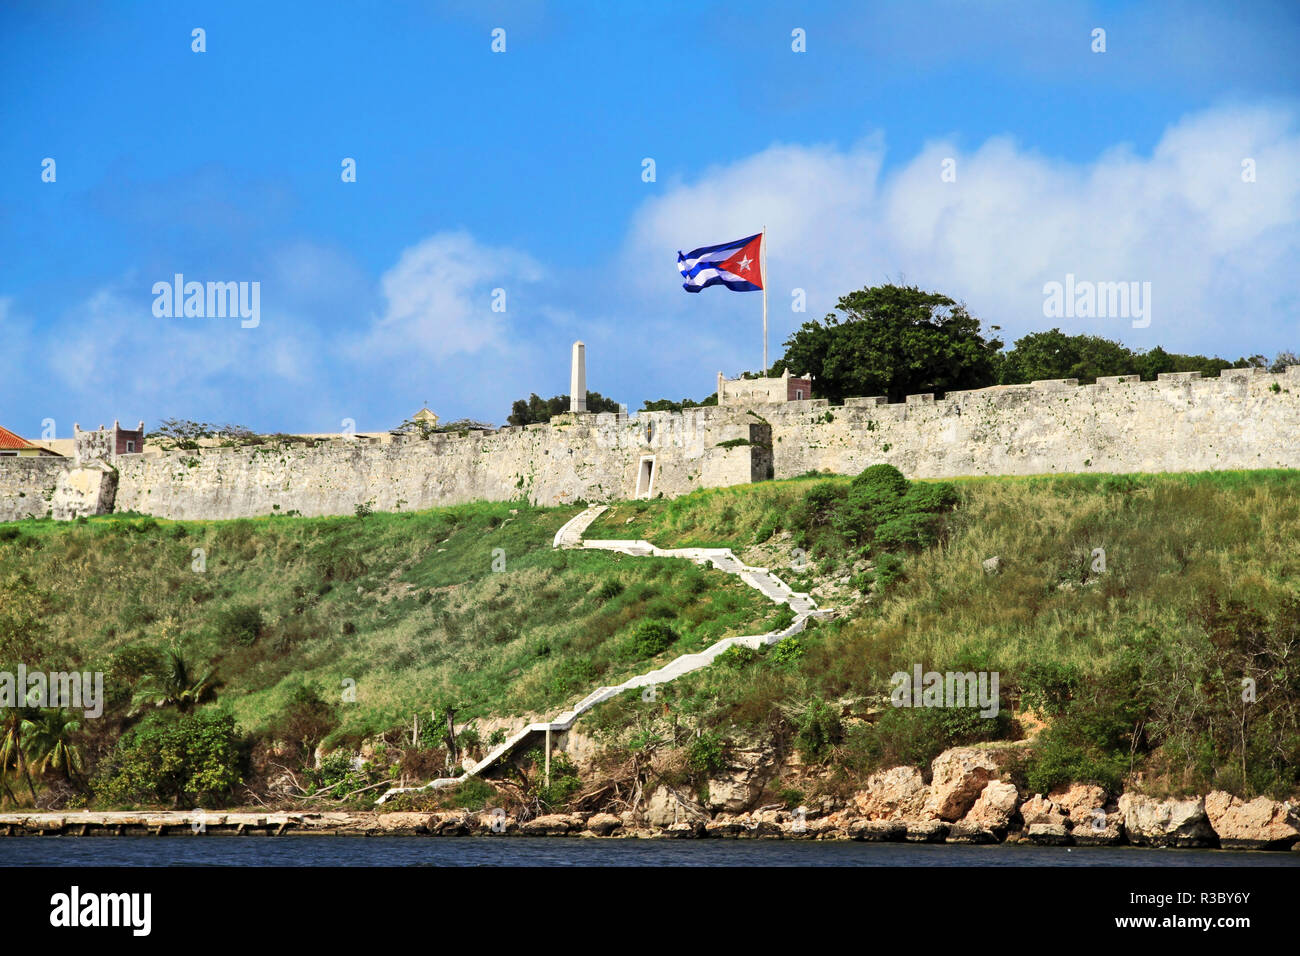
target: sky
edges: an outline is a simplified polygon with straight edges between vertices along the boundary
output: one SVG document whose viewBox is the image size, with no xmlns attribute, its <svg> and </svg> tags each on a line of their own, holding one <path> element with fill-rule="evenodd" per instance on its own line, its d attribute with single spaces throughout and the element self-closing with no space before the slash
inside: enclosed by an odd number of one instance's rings
<svg viewBox="0 0 1300 956">
<path fill-rule="evenodd" d="M 10 2 L 0 8 L 0 324 L 7 360 L 0 381 L 0 424 L 29 437 L 69 437 L 73 426 L 182 418 L 290 433 L 388 430 L 426 404 L 447 420 L 469 417 L 502 425 L 514 398 L 567 393 L 571 342 L 586 342 L 588 387 L 637 409 L 644 399 L 706 397 L 726 375 L 762 366 L 762 294 L 682 290 L 676 253 L 767 231 L 770 360 L 791 333 L 855 289 L 895 280 L 952 296 L 1005 341 L 1053 327 L 1120 340 L 1131 347 L 1238 356 L 1300 350 L 1300 11 L 1296 2 L 961 2 L 746 4 L 734 15 L 700 3 L 564 2 L 282 3 Z M 1149 283 L 1149 316 L 1046 317 L 1044 285 L 1073 281 Z M 258 283 L 257 323 L 214 315 L 160 315 L 154 285 L 190 281 Z"/>
</svg>

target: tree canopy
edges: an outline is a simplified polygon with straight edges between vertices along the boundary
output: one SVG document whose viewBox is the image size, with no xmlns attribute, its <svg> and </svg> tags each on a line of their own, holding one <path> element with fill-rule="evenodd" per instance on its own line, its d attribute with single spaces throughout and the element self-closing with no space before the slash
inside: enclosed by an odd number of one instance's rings
<svg viewBox="0 0 1300 956">
<path fill-rule="evenodd" d="M 569 411 L 570 396 L 566 394 L 554 396 L 548 399 L 543 399 L 533 392 L 527 400 L 521 399 L 513 402 L 511 413 L 507 419 L 508 425 L 523 425 L 548 422 L 550 417 Z M 619 403 L 603 396 L 599 392 L 587 391 L 587 411 L 592 412 L 618 412 Z"/>
<path fill-rule="evenodd" d="M 886 395 L 895 402 L 910 394 L 983 387 L 995 383 L 1002 341 L 982 336 L 979 320 L 968 313 L 964 306 L 941 294 L 921 291 L 918 287 L 889 285 L 860 289 L 839 299 L 837 310 L 821 320 L 806 321 L 785 343 L 786 353 L 772 369 L 777 374 L 788 368 L 793 374 L 812 373 L 818 396 L 838 403 L 848 396 Z"/>
<path fill-rule="evenodd" d="M 1005 353 L 1001 340 L 983 335 L 980 320 L 946 295 L 890 284 L 858 290 L 839 299 L 837 310 L 821 320 L 806 321 L 785 343 L 785 354 L 772 368 L 773 375 L 788 369 L 794 374 L 812 373 L 815 395 L 839 404 L 845 397 L 883 395 L 896 403 L 911 394 L 981 388 L 997 384 L 1022 384 L 1045 379 L 1076 379 L 1088 385 L 1101 376 L 1134 375 L 1153 381 L 1160 373 L 1198 371 L 1210 378 L 1229 368 L 1259 367 L 1279 371 L 1300 361 L 1293 352 L 1280 351 L 1272 363 L 1259 354 L 1231 361 L 1217 357 L 1169 352 L 1159 346 L 1146 350 L 1133 350 L 1119 342 L 1088 334 L 1069 335 L 1056 328 L 1024 335 Z"/>
</svg>

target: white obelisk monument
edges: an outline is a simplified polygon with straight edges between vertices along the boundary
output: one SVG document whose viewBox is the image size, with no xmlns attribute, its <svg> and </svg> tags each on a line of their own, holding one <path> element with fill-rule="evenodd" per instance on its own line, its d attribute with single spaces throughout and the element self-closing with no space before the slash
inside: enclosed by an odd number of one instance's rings
<svg viewBox="0 0 1300 956">
<path fill-rule="evenodd" d="M 571 381 L 570 392 L 570 412 L 577 413 L 585 413 L 587 409 L 586 394 L 587 393 L 585 367 L 585 344 L 581 341 L 576 341 L 572 347 Z"/>
</svg>

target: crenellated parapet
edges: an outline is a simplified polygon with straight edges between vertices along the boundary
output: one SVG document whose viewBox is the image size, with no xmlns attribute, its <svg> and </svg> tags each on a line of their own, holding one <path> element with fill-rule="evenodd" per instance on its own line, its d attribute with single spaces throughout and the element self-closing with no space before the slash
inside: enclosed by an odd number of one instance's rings
<svg viewBox="0 0 1300 956">
<path fill-rule="evenodd" d="M 391 437 L 383 441 L 348 435 L 301 443 L 209 447 L 144 455 L 132 452 L 130 433 L 119 428 L 77 432 L 77 459 L 0 459 L 0 520 L 48 514 L 58 486 L 62 515 L 129 510 L 171 518 L 212 519 L 273 514 L 350 515 L 361 505 L 385 511 L 413 510 L 480 500 L 527 500 L 544 506 L 662 496 L 820 471 L 854 475 L 870 464 L 889 462 L 911 477 L 1300 468 L 1300 365 L 1275 374 L 1255 369 L 1228 370 L 1216 378 L 1177 372 L 1144 382 L 1133 376 L 1111 376 L 1085 386 L 1068 379 L 907 397 L 896 403 L 879 396 L 849 398 L 840 406 L 819 398 L 744 402 L 638 414 L 568 412 L 545 424 Z M 68 473 L 75 468 L 107 470 L 98 484 Z"/>
</svg>

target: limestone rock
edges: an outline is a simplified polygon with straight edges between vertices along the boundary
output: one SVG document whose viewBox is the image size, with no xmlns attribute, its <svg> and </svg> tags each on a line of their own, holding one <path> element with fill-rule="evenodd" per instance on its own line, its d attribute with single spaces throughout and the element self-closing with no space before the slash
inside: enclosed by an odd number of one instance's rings
<svg viewBox="0 0 1300 956">
<path fill-rule="evenodd" d="M 982 567 L 985 574 L 997 574 L 1001 569 L 1001 561 L 1000 556 L 995 556 L 985 559 L 982 563 Z"/>
<path fill-rule="evenodd" d="M 1027 835 L 1029 842 L 1038 845 L 1057 846 L 1064 845 L 1070 842 L 1069 832 L 1064 824 L 1058 823 L 1038 823 L 1027 826 Z"/>
<path fill-rule="evenodd" d="M 929 799 L 926 805 L 927 813 L 946 821 L 958 821 L 969 811 L 990 780 L 996 777 L 1000 767 L 990 751 L 968 747 L 961 747 L 945 751 L 933 760 Z"/>
<path fill-rule="evenodd" d="M 708 808 L 716 811 L 739 812 L 751 809 L 760 796 L 772 770 L 772 750 L 765 748 L 733 751 L 726 769 L 708 781 Z"/>
<path fill-rule="evenodd" d="M 907 822 L 906 837 L 907 842 L 919 842 L 932 843 L 943 842 L 949 830 L 949 825 L 939 820 L 920 820 Z"/>
<path fill-rule="evenodd" d="M 929 794 L 929 788 L 924 784 L 920 770 L 914 767 L 900 766 L 872 775 L 867 782 L 867 790 L 854 793 L 853 804 L 858 814 L 868 820 L 887 820 L 922 816 Z"/>
<path fill-rule="evenodd" d="M 964 826 L 1000 832 L 1005 831 L 1016 812 L 1018 800 L 1018 792 L 1014 784 L 994 779 L 987 784 L 961 822 Z"/>
<path fill-rule="evenodd" d="M 661 785 L 652 792 L 646 802 L 642 812 L 644 822 L 649 826 L 665 828 L 677 823 L 705 816 L 699 808 L 668 787 Z"/>
<path fill-rule="evenodd" d="M 1279 802 L 1260 796 L 1248 802 L 1222 791 L 1213 791 L 1205 797 L 1204 806 L 1211 826 L 1219 838 L 1220 844 L 1224 849 L 1286 849 L 1300 841 L 1300 809 L 1288 802 Z"/>
<path fill-rule="evenodd" d="M 386 832 L 428 832 L 431 817 L 430 813 L 414 812 L 391 812 L 378 814 L 374 819 L 378 828 Z"/>
<path fill-rule="evenodd" d="M 1118 804 L 1128 839 L 1135 844 L 1150 846 L 1199 847 L 1215 845 L 1216 836 L 1207 817 L 1203 798 L 1176 800 L 1158 800 L 1148 796 L 1126 793 L 1119 798 Z"/>
<path fill-rule="evenodd" d="M 541 835 L 552 836 L 565 835 L 571 832 L 579 832 L 585 828 L 585 818 L 579 814 L 549 814 L 539 816 L 522 824 L 521 829 L 525 835 Z"/>
<path fill-rule="evenodd" d="M 608 836 L 623 825 L 619 817 L 609 813 L 596 813 L 587 820 L 587 827 L 590 831 L 598 836 Z"/>
<path fill-rule="evenodd" d="M 1067 817 L 1053 801 L 1044 797 L 1040 794 L 1036 794 L 1020 806 L 1020 813 L 1026 828 L 1036 824 L 1063 825 L 1067 822 Z"/>
<path fill-rule="evenodd" d="M 860 820 L 848 825 L 848 834 L 852 839 L 870 842 L 901 842 L 905 840 L 907 835 L 907 825 L 900 820 L 886 820 L 872 821 Z"/>
<path fill-rule="evenodd" d="M 1058 788 L 1049 793 L 1048 798 L 1063 813 L 1068 817 L 1075 826 L 1090 823 L 1095 816 L 1097 811 L 1104 807 L 1106 799 L 1105 790 L 1100 786 L 1076 783 L 1064 788 Z"/>
<path fill-rule="evenodd" d="M 1075 823 L 1070 832 L 1071 839 L 1077 846 L 1109 846 L 1121 844 L 1124 839 L 1123 822 L 1122 815 L 1118 813 L 1107 813 L 1100 809 L 1086 812 L 1092 815 Z M 1076 815 L 1084 813 L 1081 809 Z"/>
<path fill-rule="evenodd" d="M 998 836 L 992 829 L 969 823 L 964 819 L 951 827 L 947 836 L 947 842 L 957 844 L 989 844 L 998 842 Z"/>
</svg>

